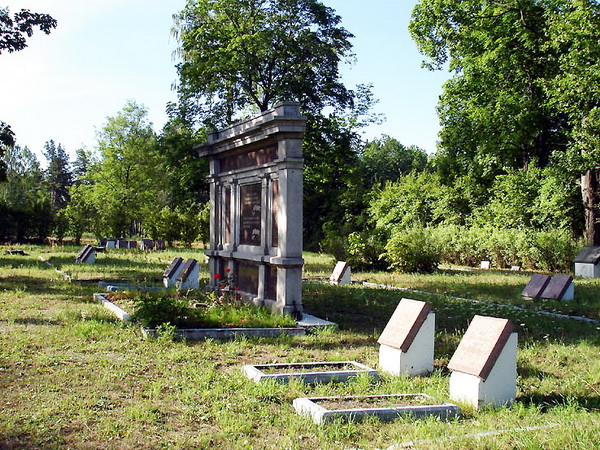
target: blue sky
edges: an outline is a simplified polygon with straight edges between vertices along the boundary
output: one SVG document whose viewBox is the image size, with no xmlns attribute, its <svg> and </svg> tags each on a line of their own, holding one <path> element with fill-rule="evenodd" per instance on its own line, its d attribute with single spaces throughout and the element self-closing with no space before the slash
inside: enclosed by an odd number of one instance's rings
<svg viewBox="0 0 600 450">
<path fill-rule="evenodd" d="M 96 133 L 110 116 L 114 116 L 130 99 L 145 105 L 156 130 L 160 130 L 166 119 L 165 104 L 176 99 L 170 85 L 177 79 L 172 56 L 177 44 L 170 34 L 172 15 L 185 6 L 185 0 L 4 0 L 12 14 L 23 8 L 50 14 L 58 21 L 58 28 L 47 36 L 37 30 L 26 49 L 16 53 L 0 55 L 0 120 L 10 123 L 19 144 L 39 153 L 45 142 L 51 139 L 64 145 L 71 155 L 79 147 L 96 148 Z M 349 87 L 359 83 L 373 83 L 375 96 L 380 100 L 375 111 L 386 115 L 386 123 L 365 130 L 365 138 L 372 139 L 388 134 L 406 145 L 416 145 L 433 153 L 439 128 L 435 109 L 442 85 L 449 75 L 442 72 L 433 73 L 421 68 L 421 58 L 407 31 L 410 14 L 416 0 L 325 0 L 342 18 L 342 25 L 356 36 L 353 41 L 356 60 L 354 65 L 342 67 L 344 79 Z"/>
</svg>

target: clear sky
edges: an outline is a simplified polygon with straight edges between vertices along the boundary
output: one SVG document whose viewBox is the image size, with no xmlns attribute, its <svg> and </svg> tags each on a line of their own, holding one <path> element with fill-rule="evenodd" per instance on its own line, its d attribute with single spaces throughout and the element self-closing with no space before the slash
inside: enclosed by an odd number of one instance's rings
<svg viewBox="0 0 600 450">
<path fill-rule="evenodd" d="M 39 154 L 45 142 L 51 139 L 62 144 L 70 154 L 82 147 L 93 149 L 96 145 L 96 130 L 101 129 L 107 117 L 116 115 L 129 99 L 145 105 L 155 129 L 159 132 L 166 119 L 165 104 L 176 99 L 170 85 L 177 80 L 173 57 L 177 44 L 171 36 L 172 16 L 186 4 L 184 0 L 6 0 L 0 6 L 7 5 L 13 14 L 23 8 L 52 15 L 58 22 L 58 27 L 48 36 L 36 30 L 24 51 L 0 54 L 0 119 L 10 125 L 16 135 L 17 143 Z M 349 87 L 362 83 L 373 83 L 375 96 L 380 100 L 375 112 L 383 113 L 387 120 L 383 125 L 370 127 L 365 133 L 365 138 L 372 139 L 388 134 L 406 145 L 416 145 L 433 153 L 439 128 L 435 108 L 442 86 L 449 74 L 439 72 L 433 73 L 421 68 L 421 58 L 407 30 L 410 14 L 416 0 L 323 0 L 325 4 L 335 9 L 342 18 L 342 25 L 356 36 L 353 41 L 356 60 L 355 65 L 343 67 L 344 80 Z"/>
</svg>

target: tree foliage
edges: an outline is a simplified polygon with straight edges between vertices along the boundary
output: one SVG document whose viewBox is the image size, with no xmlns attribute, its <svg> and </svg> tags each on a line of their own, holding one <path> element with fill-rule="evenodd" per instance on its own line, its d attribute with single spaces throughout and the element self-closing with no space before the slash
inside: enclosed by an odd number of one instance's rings
<svg viewBox="0 0 600 450">
<path fill-rule="evenodd" d="M 35 26 L 48 35 L 57 25 L 57 21 L 47 14 L 33 13 L 26 9 L 23 9 L 19 12 L 11 16 L 10 12 L 8 8 L 0 8 L 0 54 L 6 49 L 9 53 L 21 50 L 27 47 L 26 41 L 26 37 L 32 37 Z"/>
<path fill-rule="evenodd" d="M 143 106 L 131 101 L 115 116 L 109 118 L 98 134 L 98 147 L 101 160 L 89 169 L 89 186 L 81 191 L 86 197 L 86 203 L 93 206 L 99 215 L 97 224 L 102 226 L 97 232 L 109 233 L 112 237 L 121 237 L 134 234 L 139 231 L 138 226 L 143 220 L 144 212 L 149 209 L 160 209 L 165 203 L 163 184 L 164 180 L 161 171 L 163 160 L 158 151 L 156 135 L 147 119 L 147 110 Z"/>
<path fill-rule="evenodd" d="M 352 94 L 340 81 L 339 62 L 351 56 L 350 33 L 340 26 L 340 17 L 330 8 L 315 0 L 189 0 L 181 13 L 177 16 L 174 31 L 181 44 L 181 54 L 183 61 L 178 67 L 180 79 L 179 91 L 183 98 L 193 98 L 199 101 L 201 117 L 215 128 L 230 124 L 238 114 L 251 108 L 264 112 L 278 102 L 295 100 L 303 103 L 307 110 L 320 112 L 324 106 L 342 107 L 352 104 Z"/>
<path fill-rule="evenodd" d="M 425 66 L 435 70 L 446 66 L 454 75 L 445 85 L 438 107 L 442 129 L 440 133 L 440 154 L 437 158 L 438 168 L 447 180 L 466 174 L 474 175 L 486 186 L 491 187 L 495 176 L 508 173 L 513 169 L 557 165 L 582 182 L 582 201 L 586 215 L 586 230 L 588 243 L 600 244 L 600 225 L 598 221 L 598 163 L 600 155 L 599 122 L 600 91 L 597 81 L 600 75 L 600 7 L 596 0 L 530 0 L 500 2 L 487 0 L 421 0 L 413 11 L 410 30 L 420 50 L 426 57 Z"/>
</svg>

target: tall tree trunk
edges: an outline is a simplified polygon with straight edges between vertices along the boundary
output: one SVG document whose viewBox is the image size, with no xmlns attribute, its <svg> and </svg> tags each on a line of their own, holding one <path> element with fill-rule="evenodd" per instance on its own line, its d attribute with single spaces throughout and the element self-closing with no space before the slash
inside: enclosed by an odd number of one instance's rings
<svg viewBox="0 0 600 450">
<path fill-rule="evenodd" d="M 598 186 L 599 178 L 598 170 L 588 170 L 581 178 L 581 189 L 585 215 L 585 228 L 584 235 L 587 245 L 600 245 L 600 235 L 599 198 Z"/>
</svg>

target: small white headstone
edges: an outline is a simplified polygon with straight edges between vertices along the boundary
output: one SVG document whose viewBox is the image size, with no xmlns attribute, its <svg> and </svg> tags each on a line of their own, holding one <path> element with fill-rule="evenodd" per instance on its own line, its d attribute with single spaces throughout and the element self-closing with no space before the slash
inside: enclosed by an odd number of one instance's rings
<svg viewBox="0 0 600 450">
<path fill-rule="evenodd" d="M 481 261 L 481 266 L 480 264 L 481 269 L 486 269 L 484 270 L 490 269 L 491 265 L 491 262 L 487 260 L 483 260 L 485 261 Z"/>
<path fill-rule="evenodd" d="M 176 285 L 177 279 L 181 273 L 184 266 L 183 262 L 183 258 L 179 257 L 174 258 L 174 259 L 166 270 L 163 276 L 163 283 L 166 288 L 168 288 Z"/>
<path fill-rule="evenodd" d="M 351 269 L 347 262 L 342 261 L 338 261 L 330 278 L 332 284 L 342 285 L 351 283 Z"/>
<path fill-rule="evenodd" d="M 450 397 L 455 401 L 462 401 L 468 403 L 477 408 L 489 405 L 498 406 L 510 404 L 516 398 L 517 354 L 517 334 L 512 332 L 513 326 L 507 319 L 479 316 L 475 316 L 447 367 L 452 371 L 450 379 Z"/>
<path fill-rule="evenodd" d="M 186 262 L 179 274 L 177 280 L 178 289 L 199 289 L 199 266 L 196 259 L 190 258 Z"/>
<path fill-rule="evenodd" d="M 511 267 L 511 271 L 519 271 L 521 270 L 521 266 L 517 265 L 512 265 Z"/>
<path fill-rule="evenodd" d="M 389 321 L 378 340 L 380 345 L 379 362 L 382 371 L 395 375 L 406 375 L 413 376 L 427 373 L 433 371 L 434 350 L 435 313 L 431 312 L 431 307 L 428 303 L 409 299 L 402 299 Z"/>
</svg>

